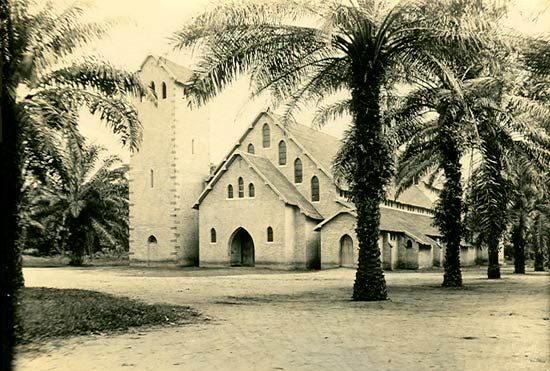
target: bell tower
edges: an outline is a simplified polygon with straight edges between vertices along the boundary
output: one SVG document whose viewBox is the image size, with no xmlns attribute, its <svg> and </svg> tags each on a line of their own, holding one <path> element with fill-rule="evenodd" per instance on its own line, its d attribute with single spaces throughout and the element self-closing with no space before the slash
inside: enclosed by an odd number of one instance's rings
<svg viewBox="0 0 550 371">
<path fill-rule="evenodd" d="M 163 262 L 170 262 L 182 266 L 198 265 L 199 249 L 199 239 L 198 210 L 192 209 L 193 203 L 203 189 L 209 173 L 209 121 L 206 107 L 191 110 L 183 93 L 183 88 L 191 75 L 191 71 L 164 58 L 148 56 L 143 63 L 139 72 L 144 84 L 151 87 L 157 98 L 156 102 L 144 98 L 135 102 L 143 128 L 143 139 L 139 151 L 131 155 L 129 176 L 130 204 L 130 262 L 135 263 L 157 264 Z"/>
</svg>

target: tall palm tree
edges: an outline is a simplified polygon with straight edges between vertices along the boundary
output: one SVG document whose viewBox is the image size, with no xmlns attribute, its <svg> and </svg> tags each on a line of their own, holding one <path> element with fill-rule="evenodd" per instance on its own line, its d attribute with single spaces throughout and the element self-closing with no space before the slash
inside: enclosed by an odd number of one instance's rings
<svg viewBox="0 0 550 371">
<path fill-rule="evenodd" d="M 463 50 L 472 51 L 481 49 L 479 23 L 472 22 L 472 8 L 467 1 L 402 3 L 387 7 L 375 1 L 324 2 L 279 0 L 267 3 L 249 1 L 220 5 L 201 15 L 173 35 L 175 47 L 198 46 L 202 55 L 186 92 L 193 97 L 195 104 L 202 104 L 212 98 L 238 77 L 246 74 L 252 78 L 253 96 L 269 90 L 276 104 L 285 103 L 284 118 L 288 122 L 296 108 L 309 101 L 319 103 L 328 96 L 339 91 L 348 91 L 351 97 L 348 103 L 355 131 L 353 146 L 354 171 L 350 184 L 358 216 L 356 231 L 359 243 L 359 259 L 353 293 L 353 300 L 383 300 L 387 298 L 385 279 L 381 268 L 378 244 L 380 212 L 379 205 L 386 195 L 384 190 L 392 171 L 391 150 L 384 133 L 381 117 L 381 98 L 392 71 L 430 70 L 434 68 L 434 60 L 451 56 L 461 56 Z"/>
<path fill-rule="evenodd" d="M 16 244 L 18 228 L 17 217 L 17 207 L 21 186 L 21 168 L 25 165 L 19 155 L 23 150 L 34 153 L 37 158 L 44 157 L 42 150 L 48 148 L 48 143 L 40 140 L 43 128 L 49 127 L 56 128 L 61 132 L 77 125 L 77 113 L 81 106 L 100 116 L 130 149 L 136 149 L 140 140 L 140 126 L 136 111 L 130 103 L 127 94 L 148 94 L 136 75 L 123 71 L 97 59 L 90 58 L 82 60 L 71 59 L 72 53 L 90 41 L 105 35 L 109 25 L 81 22 L 85 7 L 73 4 L 60 13 L 54 11 L 55 7 L 48 3 L 29 9 L 29 0 L 1 0 L 0 5 L 0 65 L 1 69 L 0 92 L 2 112 L 0 145 L 1 197 L 2 222 L 0 226 L 2 249 L 2 298 L 8 297 L 8 305 L 2 307 L 1 369 L 11 370 L 13 338 L 13 317 L 17 289 L 22 283 L 18 250 Z"/>
<path fill-rule="evenodd" d="M 528 238 L 529 243 L 534 254 L 534 271 L 544 271 L 544 266 L 545 254 L 546 256 L 546 266 L 550 269 L 550 201 L 547 194 L 541 199 L 539 199 L 531 214 L 529 229 L 530 238 Z"/>
<path fill-rule="evenodd" d="M 40 194 L 35 196 L 31 201 L 32 217 L 39 221 L 44 217 L 48 218 L 51 226 L 61 235 L 62 249 L 68 249 L 70 253 L 70 265 L 82 265 L 84 253 L 92 251 L 93 244 L 101 240 L 106 241 L 114 247 L 124 244 L 124 238 L 128 230 L 128 184 L 126 176 L 127 166 L 119 166 L 120 160 L 117 156 L 106 157 L 98 167 L 97 162 L 104 149 L 94 145 L 82 148 L 75 143 L 69 143 L 67 152 L 61 161 L 61 166 L 55 171 L 55 175 L 47 178 L 40 190 Z"/>
<path fill-rule="evenodd" d="M 527 235 L 529 224 L 530 214 L 535 211 L 535 203 L 541 199 L 544 195 L 544 177 L 529 162 L 520 160 L 513 164 L 509 170 L 507 175 L 510 180 L 512 192 L 510 202 L 509 211 L 511 222 L 511 241 L 513 246 L 514 256 L 514 273 L 521 274 L 525 273 L 525 259 L 527 242 Z"/>
</svg>

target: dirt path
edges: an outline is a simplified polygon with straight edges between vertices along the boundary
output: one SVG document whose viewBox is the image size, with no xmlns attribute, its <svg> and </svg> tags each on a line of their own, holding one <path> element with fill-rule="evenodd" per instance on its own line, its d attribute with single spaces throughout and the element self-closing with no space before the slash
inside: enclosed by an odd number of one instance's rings
<svg viewBox="0 0 550 371">
<path fill-rule="evenodd" d="M 349 301 L 355 271 L 346 269 L 299 273 L 261 271 L 241 269 L 221 270 L 169 270 L 118 268 L 84 269 L 56 268 L 29 268 L 24 271 L 27 286 L 38 286 L 91 289 L 141 299 L 147 302 L 190 305 L 213 319 L 202 324 L 173 328 L 141 330 L 122 335 L 80 337 L 49 344 L 39 353 L 22 352 L 17 358 L 17 370 L 200 370 L 204 371 L 331 370 L 550 370 L 550 274 L 533 274 L 518 276 L 505 272 L 501 281 L 484 280 L 484 270 L 472 270 L 464 274 L 466 290 L 440 289 L 441 273 L 393 272 L 386 274 L 391 302 L 357 303 Z"/>
</svg>

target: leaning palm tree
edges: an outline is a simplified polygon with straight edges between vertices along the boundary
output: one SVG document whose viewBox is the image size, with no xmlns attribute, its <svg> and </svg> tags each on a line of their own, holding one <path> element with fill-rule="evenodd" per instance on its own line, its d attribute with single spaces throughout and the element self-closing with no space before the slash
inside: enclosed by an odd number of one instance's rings
<svg viewBox="0 0 550 371">
<path fill-rule="evenodd" d="M 2 250 L 2 291 L 2 297 L 15 298 L 16 288 L 22 284 L 21 274 L 18 266 L 19 254 L 16 245 L 18 227 L 17 220 L 17 207 L 21 186 L 21 168 L 25 165 L 19 156 L 21 152 L 34 153 L 35 159 L 43 158 L 47 164 L 48 148 L 52 148 L 41 130 L 47 127 L 56 128 L 60 133 L 77 126 L 78 110 L 83 107 L 100 116 L 130 149 L 136 149 L 140 140 L 140 126 L 136 111 L 130 103 L 126 94 L 146 94 L 146 89 L 135 75 L 118 69 L 97 59 L 90 58 L 82 60 L 71 58 L 72 53 L 88 42 L 106 34 L 109 25 L 81 22 L 85 7 L 74 4 L 58 14 L 50 2 L 40 6 L 29 0 L 1 0 L 0 5 L 0 70 L 1 128 L 0 143 L 1 199 L 2 221 L 0 225 Z M 14 299 L 2 308 L 2 324 L 6 331 L 1 331 L 2 361 L 0 368 L 7 370 L 11 369 L 13 337 L 13 327 Z"/>
<path fill-rule="evenodd" d="M 85 252 L 92 252 L 93 244 L 101 240 L 108 242 L 113 248 L 124 244 L 124 237 L 128 229 L 128 184 L 126 176 L 127 166 L 120 166 L 120 160 L 117 156 L 106 157 L 98 167 L 98 160 L 104 149 L 98 146 L 82 147 L 73 141 L 69 141 L 67 152 L 60 162 L 60 166 L 52 176 L 47 177 L 40 190 L 40 194 L 35 196 L 31 201 L 32 217 L 38 222 L 43 218 L 48 218 L 50 226 L 60 233 L 61 249 L 70 251 L 70 265 L 82 265 Z"/>
<path fill-rule="evenodd" d="M 354 141 L 352 146 L 354 170 L 349 182 L 353 201 L 358 211 L 356 232 L 359 244 L 359 258 L 353 293 L 353 300 L 383 300 L 387 298 L 385 279 L 381 268 L 378 244 L 380 215 L 379 205 L 386 195 L 384 190 L 392 171 L 391 149 L 384 135 L 381 104 L 384 87 L 393 75 L 392 71 L 402 71 L 402 76 L 420 70 L 426 73 L 434 68 L 434 60 L 455 56 L 481 49 L 479 23 L 473 21 L 472 6 L 463 1 L 441 2 L 415 2 L 384 6 L 375 1 L 321 2 L 296 0 L 292 2 L 278 0 L 267 3 L 249 1 L 220 5 L 197 17 L 173 35 L 175 46 L 180 48 L 198 46 L 202 56 L 186 90 L 196 104 L 204 104 L 240 76 L 249 75 L 252 81 L 252 95 L 256 96 L 268 90 L 276 105 L 285 103 L 283 118 L 288 123 L 294 111 L 306 102 L 319 103 L 335 92 L 348 91 L 351 97 L 347 105 L 353 121 Z"/>
</svg>

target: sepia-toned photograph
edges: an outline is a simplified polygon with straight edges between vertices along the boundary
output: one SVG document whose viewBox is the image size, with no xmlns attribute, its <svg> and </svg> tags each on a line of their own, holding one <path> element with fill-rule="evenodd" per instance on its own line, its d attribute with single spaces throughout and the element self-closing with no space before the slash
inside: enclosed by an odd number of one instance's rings
<svg viewBox="0 0 550 371">
<path fill-rule="evenodd" d="M 550 370 L 550 0 L 0 0 L 0 371 L 93 370 L 207 371 Z"/>
</svg>

